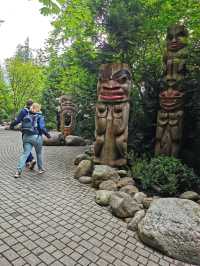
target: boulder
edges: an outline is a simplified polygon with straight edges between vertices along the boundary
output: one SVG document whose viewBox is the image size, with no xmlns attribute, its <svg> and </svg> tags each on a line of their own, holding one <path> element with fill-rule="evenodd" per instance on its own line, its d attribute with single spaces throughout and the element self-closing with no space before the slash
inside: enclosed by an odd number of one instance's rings
<svg viewBox="0 0 200 266">
<path fill-rule="evenodd" d="M 75 171 L 74 176 L 76 178 L 78 178 L 82 176 L 90 176 L 92 172 L 93 166 L 93 164 L 91 160 L 82 160 L 79 164 Z"/>
<path fill-rule="evenodd" d="M 83 184 L 90 184 L 91 182 L 91 178 L 92 180 L 91 176 L 82 176 L 80 177 L 79 178 L 79 182 Z"/>
<path fill-rule="evenodd" d="M 92 186 L 96 188 L 98 188 L 101 182 L 108 180 L 118 180 L 119 178 L 119 176 L 116 170 L 109 166 L 105 165 L 95 165 L 94 170 L 92 176 Z"/>
<path fill-rule="evenodd" d="M 136 212 L 141 209 L 140 205 L 129 195 L 123 192 L 115 192 L 111 195 L 110 204 L 111 210 L 114 215 L 120 218 L 124 218 L 133 217 Z"/>
<path fill-rule="evenodd" d="M 145 211 L 143 210 L 139 210 L 141 211 L 137 211 L 136 213 L 129 223 L 128 222 L 127 228 L 133 231 L 137 231 L 138 227 L 138 223 L 142 220 L 145 215 Z"/>
<path fill-rule="evenodd" d="M 187 263 L 200 265 L 200 206 L 196 203 L 190 200 L 175 198 L 160 198 L 152 202 L 150 207 L 147 211 L 145 216 L 138 225 L 138 230 L 139 236 L 143 242 L 152 247 L 161 251 L 165 254 L 175 259 L 180 260 Z"/>
<path fill-rule="evenodd" d="M 180 195 L 180 198 L 184 199 L 193 200 L 195 201 L 200 199 L 200 195 L 197 193 L 193 191 L 187 191 L 185 192 Z"/>
<path fill-rule="evenodd" d="M 113 192 L 112 191 L 102 190 L 98 190 L 97 192 L 96 190 L 95 202 L 100 205 L 102 206 L 106 206 L 109 205 L 111 196 Z"/>
<path fill-rule="evenodd" d="M 142 204 L 144 200 L 145 197 L 146 199 L 147 195 L 142 192 L 136 192 L 133 198 L 139 203 Z"/>
<path fill-rule="evenodd" d="M 85 140 L 81 137 L 79 136 L 69 135 L 65 137 L 65 142 L 67 146 L 85 146 L 86 144 Z"/>
<path fill-rule="evenodd" d="M 124 192 L 130 195 L 130 196 L 134 196 L 135 194 L 135 193 L 139 192 L 138 188 L 136 186 L 132 185 L 127 185 L 123 187 L 119 190 L 122 192 Z"/>
<path fill-rule="evenodd" d="M 147 209 L 151 206 L 150 205 L 154 199 L 155 198 L 149 197 L 145 197 L 143 200 L 143 205 L 145 209 Z"/>
<path fill-rule="evenodd" d="M 86 154 L 80 154 L 75 158 L 74 163 L 74 165 L 78 165 L 82 160 L 87 160 L 91 158 Z"/>
<path fill-rule="evenodd" d="M 124 178 L 119 178 L 121 179 L 117 182 L 117 186 L 119 189 L 127 185 L 134 185 L 135 184 L 134 180 L 130 177 L 122 177 Z"/>
<path fill-rule="evenodd" d="M 107 181 L 103 181 L 99 186 L 99 189 L 102 190 L 117 191 L 117 187 L 116 182 L 115 182 L 112 180 L 105 180 Z"/>
<path fill-rule="evenodd" d="M 128 174 L 126 170 L 119 170 L 117 171 L 119 175 L 121 178 L 129 176 L 128 175 Z"/>
<path fill-rule="evenodd" d="M 63 135 L 59 132 L 52 131 L 51 133 L 50 131 L 51 138 L 48 138 L 44 136 L 43 139 L 43 145 L 46 146 L 56 146 L 65 145 L 65 140 Z"/>
</svg>

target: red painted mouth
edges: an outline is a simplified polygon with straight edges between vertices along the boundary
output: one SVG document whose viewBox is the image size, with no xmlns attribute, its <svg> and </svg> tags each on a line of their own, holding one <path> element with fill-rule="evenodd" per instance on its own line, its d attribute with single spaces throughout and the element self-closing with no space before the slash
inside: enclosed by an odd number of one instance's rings
<svg viewBox="0 0 200 266">
<path fill-rule="evenodd" d="M 119 87 L 114 88 L 110 89 L 110 88 L 103 87 L 103 88 L 100 94 L 100 99 L 105 100 L 121 100 L 125 98 L 126 98 L 126 97 L 123 90 Z"/>
<path fill-rule="evenodd" d="M 169 45 L 170 49 L 174 49 L 172 50 L 176 49 L 180 49 L 184 46 L 182 44 L 175 42 L 177 43 L 172 43 Z"/>
<path fill-rule="evenodd" d="M 125 98 L 122 96 L 117 95 L 109 96 L 105 96 L 101 95 L 100 98 L 103 100 L 121 100 Z"/>
</svg>

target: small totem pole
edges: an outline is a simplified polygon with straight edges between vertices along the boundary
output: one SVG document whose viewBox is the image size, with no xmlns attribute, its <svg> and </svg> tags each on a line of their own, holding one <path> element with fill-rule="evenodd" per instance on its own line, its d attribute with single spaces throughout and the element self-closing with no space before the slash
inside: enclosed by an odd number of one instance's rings
<svg viewBox="0 0 200 266">
<path fill-rule="evenodd" d="M 97 92 L 98 100 L 96 106 L 96 129 L 95 133 L 96 139 L 94 148 L 95 156 L 95 163 L 101 164 L 105 164 L 111 166 L 121 166 L 127 163 L 126 155 L 127 157 L 127 147 L 128 129 L 129 107 L 129 98 L 131 86 L 131 73 L 129 68 L 127 64 L 103 64 L 100 68 L 99 79 L 97 87 Z"/>
<path fill-rule="evenodd" d="M 74 130 L 76 117 L 76 108 L 75 104 L 73 104 L 71 96 L 64 95 L 60 97 L 60 130 L 65 137 L 69 135 L 72 135 Z"/>
<path fill-rule="evenodd" d="M 186 74 L 186 62 L 188 54 L 187 48 L 187 44 L 188 32 L 183 25 L 175 25 L 168 28 L 166 40 L 167 40 L 167 50 L 165 54 L 163 59 L 164 63 L 164 76 L 165 88 L 159 95 L 161 108 L 158 113 L 157 118 L 156 140 L 155 151 L 155 155 L 160 155 L 160 154 L 177 157 L 180 149 L 182 139 L 183 123 L 183 119 L 184 113 L 183 109 L 184 101 L 184 92 L 183 81 Z"/>
</svg>

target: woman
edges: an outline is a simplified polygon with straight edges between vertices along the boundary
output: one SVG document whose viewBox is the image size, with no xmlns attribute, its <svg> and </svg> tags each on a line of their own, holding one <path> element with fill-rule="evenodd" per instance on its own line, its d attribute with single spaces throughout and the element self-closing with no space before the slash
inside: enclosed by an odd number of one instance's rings
<svg viewBox="0 0 200 266">
<path fill-rule="evenodd" d="M 22 122 L 23 144 L 23 148 L 24 150 L 21 156 L 17 166 L 17 171 L 14 177 L 16 178 L 20 177 L 23 169 L 24 169 L 27 157 L 28 157 L 33 147 L 35 148 L 37 160 L 38 169 L 40 174 L 44 173 L 43 165 L 42 160 L 42 145 L 43 143 L 42 134 L 47 135 L 45 136 L 49 138 L 51 137 L 47 131 L 45 127 L 45 122 L 41 112 L 41 106 L 37 103 L 33 103 L 29 112 L 24 118 Z"/>
</svg>

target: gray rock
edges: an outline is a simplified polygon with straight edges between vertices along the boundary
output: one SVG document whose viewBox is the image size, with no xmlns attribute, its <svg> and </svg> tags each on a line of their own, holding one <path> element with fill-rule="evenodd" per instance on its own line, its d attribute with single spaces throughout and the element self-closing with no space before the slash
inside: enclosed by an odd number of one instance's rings
<svg viewBox="0 0 200 266">
<path fill-rule="evenodd" d="M 92 176 L 92 186 L 96 188 L 98 188 L 101 182 L 108 180 L 118 180 L 119 178 L 119 176 L 116 170 L 109 166 L 105 165 L 95 165 L 94 170 Z"/>
<path fill-rule="evenodd" d="M 117 191 L 117 187 L 116 182 L 115 182 L 112 180 L 105 180 L 107 181 L 103 181 L 99 186 L 99 189 L 102 190 Z"/>
<path fill-rule="evenodd" d="M 91 158 L 86 154 L 80 154 L 75 158 L 74 163 L 74 165 L 78 165 L 82 160 L 87 160 Z"/>
<path fill-rule="evenodd" d="M 180 195 L 180 198 L 185 199 L 192 200 L 196 201 L 196 200 L 200 199 L 200 195 L 197 193 L 193 191 L 187 191 L 183 193 Z"/>
<path fill-rule="evenodd" d="M 144 197 L 143 204 L 144 208 L 147 209 L 151 206 L 150 205 L 154 199 L 155 198 L 150 197 L 146 197 L 145 199 Z"/>
<path fill-rule="evenodd" d="M 136 186 L 132 185 L 127 185 L 123 187 L 119 190 L 122 192 L 124 192 L 130 195 L 130 196 L 134 196 L 135 194 L 135 193 L 139 192 L 138 188 Z"/>
<path fill-rule="evenodd" d="M 67 146 L 85 146 L 86 144 L 85 140 L 81 137 L 79 136 L 69 135 L 65 137 L 65 142 Z"/>
<path fill-rule="evenodd" d="M 121 178 L 129 176 L 128 175 L 128 174 L 126 170 L 119 170 L 117 171 L 119 175 Z"/>
<path fill-rule="evenodd" d="M 90 184 L 91 182 L 91 178 L 92 180 L 91 176 L 82 176 L 80 177 L 79 178 L 79 182 L 83 184 Z"/>
<path fill-rule="evenodd" d="M 174 198 L 161 198 L 153 201 L 145 216 L 138 225 L 138 232 L 141 239 L 144 243 L 161 251 L 165 254 L 171 257 L 182 261 L 187 263 L 200 265 L 200 206 L 196 203 L 190 200 Z"/>
<path fill-rule="evenodd" d="M 133 217 L 134 215 L 140 208 L 139 204 L 130 196 L 126 193 L 122 192 L 114 192 L 111 196 L 110 202 L 110 206 L 113 214 L 118 217 L 120 218 L 124 218 Z"/>
<path fill-rule="evenodd" d="M 113 192 L 112 191 L 102 190 L 98 190 L 97 192 L 96 190 L 95 202 L 100 205 L 102 206 L 106 206 L 109 205 L 111 196 Z"/>
<path fill-rule="evenodd" d="M 143 219 L 145 215 L 145 211 L 143 210 L 139 210 L 141 211 L 137 211 L 136 213 L 129 223 L 128 222 L 127 228 L 133 231 L 137 231 L 138 227 L 138 223 Z"/>
<path fill-rule="evenodd" d="M 130 177 L 122 177 L 124 178 L 119 178 L 121 179 L 117 182 L 117 186 L 119 189 L 127 185 L 134 185 L 135 184 L 134 180 Z"/>
<path fill-rule="evenodd" d="M 135 193 L 135 194 L 133 198 L 139 203 L 142 204 L 144 200 L 145 197 L 146 199 L 147 195 L 142 192 L 139 192 Z"/>
<path fill-rule="evenodd" d="M 43 138 L 43 145 L 46 146 L 56 146 L 65 145 L 65 141 L 64 137 L 60 132 L 52 131 L 51 133 L 50 131 L 51 138 L 47 138 L 45 135 Z"/>
<path fill-rule="evenodd" d="M 91 160 L 82 160 L 79 164 L 75 171 L 74 176 L 76 178 L 78 178 L 82 176 L 90 176 L 92 172 L 93 166 L 93 164 Z"/>
</svg>

